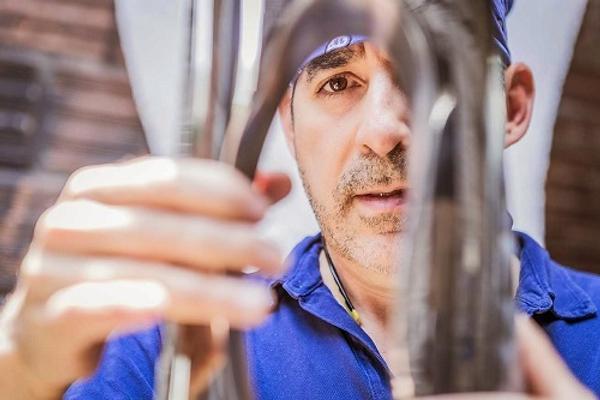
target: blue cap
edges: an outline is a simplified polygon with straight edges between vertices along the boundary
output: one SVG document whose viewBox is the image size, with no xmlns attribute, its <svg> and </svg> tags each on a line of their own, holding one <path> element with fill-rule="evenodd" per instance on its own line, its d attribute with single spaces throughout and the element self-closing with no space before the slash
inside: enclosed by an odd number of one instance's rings
<svg viewBox="0 0 600 400">
<path fill-rule="evenodd" d="M 364 35 L 341 35 L 334 38 L 324 43 L 312 52 L 311 52 L 309 56 L 305 58 L 304 62 L 300 65 L 299 72 L 300 72 L 312 61 L 321 56 L 339 49 L 351 46 L 358 43 L 366 41 L 368 37 Z"/>
<path fill-rule="evenodd" d="M 508 39 L 506 22 L 506 18 L 513 6 L 513 0 L 492 0 L 491 3 L 494 22 L 493 33 L 495 42 L 505 65 L 510 65 L 511 61 L 511 54 L 508 45 Z"/>
<path fill-rule="evenodd" d="M 511 54 L 508 45 L 508 41 L 506 23 L 506 18 L 513 5 L 513 0 L 491 0 L 493 19 L 493 36 L 501 57 L 506 66 L 511 64 Z M 304 61 L 299 68 L 296 77 L 297 78 L 301 71 L 313 60 L 321 56 L 344 47 L 348 47 L 358 43 L 366 41 L 369 37 L 362 35 L 342 35 L 334 38 L 326 42 L 313 51 Z"/>
</svg>

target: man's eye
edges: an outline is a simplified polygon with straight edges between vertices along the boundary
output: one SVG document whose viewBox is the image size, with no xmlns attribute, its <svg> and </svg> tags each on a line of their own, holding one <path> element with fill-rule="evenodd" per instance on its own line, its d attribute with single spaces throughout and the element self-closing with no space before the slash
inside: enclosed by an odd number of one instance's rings
<svg viewBox="0 0 600 400">
<path fill-rule="evenodd" d="M 343 74 L 335 75 L 328 78 L 319 88 L 317 94 L 326 97 L 331 96 L 344 95 L 352 93 L 357 89 L 361 88 L 363 84 L 361 80 L 352 74 L 346 73 Z"/>
<path fill-rule="evenodd" d="M 354 81 L 343 75 L 340 75 L 333 77 L 326 81 L 324 85 L 320 88 L 319 92 L 324 95 L 334 95 L 349 89 L 356 85 Z"/>
<path fill-rule="evenodd" d="M 348 80 L 346 77 L 340 76 L 329 80 L 325 86 L 327 90 L 328 89 L 333 92 L 339 92 L 345 90 L 348 86 Z"/>
</svg>

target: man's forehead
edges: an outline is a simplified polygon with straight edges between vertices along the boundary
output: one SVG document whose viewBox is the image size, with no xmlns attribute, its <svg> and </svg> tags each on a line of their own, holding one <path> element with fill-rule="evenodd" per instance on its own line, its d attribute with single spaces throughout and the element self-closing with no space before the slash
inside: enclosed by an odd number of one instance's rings
<svg viewBox="0 0 600 400">
<path fill-rule="evenodd" d="M 310 82 L 319 71 L 334 69 L 342 67 L 352 62 L 365 57 L 365 50 L 364 43 L 360 42 L 351 46 L 338 49 L 322 55 L 309 62 L 304 69 L 307 75 L 308 82 Z"/>
</svg>

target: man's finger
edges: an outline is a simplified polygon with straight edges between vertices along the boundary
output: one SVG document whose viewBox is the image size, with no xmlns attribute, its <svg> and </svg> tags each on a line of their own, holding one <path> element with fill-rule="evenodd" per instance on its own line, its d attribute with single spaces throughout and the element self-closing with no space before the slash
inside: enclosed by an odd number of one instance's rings
<svg viewBox="0 0 600 400">
<path fill-rule="evenodd" d="M 67 253 L 133 257 L 173 263 L 211 271 L 221 271 L 226 268 L 238 271 L 249 265 L 257 267 L 267 274 L 277 274 L 282 272 L 283 258 L 275 245 L 259 237 L 254 225 L 230 221 L 129 207 L 109 206 L 88 200 L 62 202 L 48 210 L 40 220 L 36 229 L 36 243 L 45 249 Z"/>
<path fill-rule="evenodd" d="M 175 160 L 166 158 L 148 157 L 122 163 L 82 168 L 71 176 L 61 195 L 61 200 L 90 199 L 112 205 L 132 205 L 166 209 L 190 214 L 209 215 L 215 218 L 232 219 L 259 220 L 263 216 L 268 204 L 267 200 L 252 189 L 251 182 L 238 171 L 232 167 L 216 161 L 196 159 Z"/>
<path fill-rule="evenodd" d="M 81 282 L 60 289 L 49 298 L 46 304 L 44 317 L 54 329 L 61 331 L 56 334 L 65 335 L 72 335 L 77 331 L 77 336 L 84 341 L 86 345 L 95 341 L 104 341 L 108 335 L 116 330 L 121 332 L 138 329 L 143 325 L 157 322 L 167 311 L 169 297 L 168 290 L 162 285 L 154 281 L 119 280 L 107 282 Z"/>
<path fill-rule="evenodd" d="M 268 173 L 258 172 L 254 179 L 253 187 L 269 199 L 272 204 L 277 202 L 287 196 L 291 190 L 291 181 L 287 174 L 281 173 Z"/>
<path fill-rule="evenodd" d="M 28 254 L 23 265 L 22 279 L 31 292 L 36 294 L 36 298 L 26 300 L 39 303 L 45 301 L 41 296 L 45 292 L 55 314 L 63 316 L 65 321 L 74 315 L 109 313 L 114 316 L 134 314 L 145 314 L 149 310 L 173 321 L 190 324 L 207 324 L 217 317 L 224 318 L 232 325 L 239 328 L 247 328 L 261 322 L 271 312 L 273 300 L 270 288 L 263 284 L 250 279 L 198 273 L 166 264 L 122 258 L 96 258 L 46 253 L 42 255 Z M 71 318 L 77 322 L 83 318 Z"/>
</svg>

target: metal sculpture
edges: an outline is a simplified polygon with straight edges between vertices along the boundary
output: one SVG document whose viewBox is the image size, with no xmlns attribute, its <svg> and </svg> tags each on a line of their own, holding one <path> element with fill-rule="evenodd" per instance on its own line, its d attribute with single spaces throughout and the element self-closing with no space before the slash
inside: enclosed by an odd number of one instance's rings
<svg viewBox="0 0 600 400">
<path fill-rule="evenodd" d="M 501 165 L 504 119 L 504 103 L 501 82 L 502 64 L 492 45 L 491 14 L 488 3 L 469 0 L 300 0 L 292 1 L 275 24 L 263 50 L 258 89 L 253 100 L 232 113 L 241 0 L 190 0 L 189 69 L 182 139 L 185 155 L 218 158 L 225 134 L 239 136 L 235 130 L 244 120 L 235 165 L 249 177 L 253 177 L 264 140 L 280 100 L 305 57 L 315 48 L 334 37 L 350 33 L 367 35 L 373 42 L 387 50 L 401 86 L 411 100 L 413 143 L 410 150 L 411 197 L 408 230 L 398 245 L 403 247 L 403 260 L 396 260 L 400 269 L 395 323 L 396 352 L 391 364 L 398 373 L 394 380 L 396 397 L 467 391 L 520 390 L 512 334 L 513 311 L 509 263 L 511 241 L 505 218 Z M 169 324 L 157 373 L 158 399 L 187 398 L 191 364 L 182 327 Z M 227 366 L 202 395 L 204 399 L 250 399 L 252 395 L 248 380 L 242 333 L 231 334 Z M 196 16 L 200 11 L 212 16 L 212 24 L 196 25 Z M 196 71 L 199 56 L 206 68 Z"/>
</svg>

